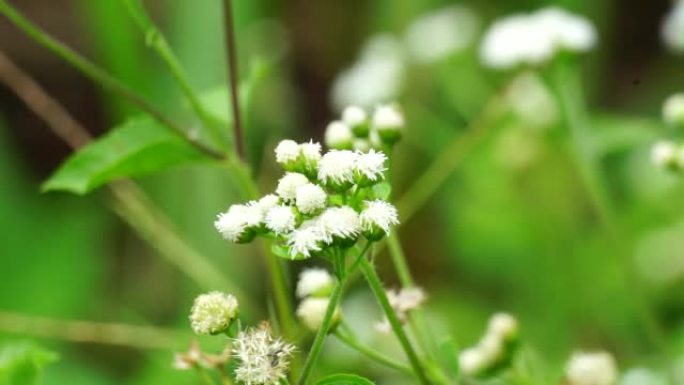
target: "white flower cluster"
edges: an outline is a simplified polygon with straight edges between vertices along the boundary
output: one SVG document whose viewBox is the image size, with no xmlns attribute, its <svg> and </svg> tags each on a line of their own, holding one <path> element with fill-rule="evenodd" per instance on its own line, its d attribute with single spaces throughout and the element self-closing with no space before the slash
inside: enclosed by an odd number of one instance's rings
<svg viewBox="0 0 684 385">
<path fill-rule="evenodd" d="M 504 313 L 497 313 L 490 318 L 488 329 L 477 345 L 462 351 L 459 357 L 459 366 L 463 374 L 467 376 L 480 376 L 493 371 L 508 364 L 510 361 L 518 340 L 518 323 L 514 316 Z"/>
<path fill-rule="evenodd" d="M 481 48 L 481 57 L 484 64 L 489 67 L 500 69 L 512 68 L 521 65 L 537 65 L 548 61 L 560 51 L 566 51 L 579 53 L 591 50 L 595 45 L 597 40 L 595 27 L 584 17 L 572 14 L 560 8 L 554 7 L 549 7 L 530 14 L 516 14 L 497 21 L 486 32 Z"/>
<path fill-rule="evenodd" d="M 379 198 L 373 187 L 384 179 L 386 157 L 384 153 L 373 150 L 366 152 L 347 150 L 333 150 L 321 155 L 321 145 L 311 142 L 299 144 L 290 140 L 282 140 L 275 149 L 276 161 L 287 171 L 279 181 L 274 194 L 269 194 L 257 201 L 233 205 L 224 213 L 219 214 L 214 226 L 225 239 L 237 243 L 251 242 L 257 235 L 274 237 L 282 244 L 291 258 L 309 258 L 314 252 L 324 254 L 328 247 L 352 247 L 362 234 L 370 241 L 378 240 L 387 234 L 394 225 L 398 224 L 398 215 L 395 207 Z"/>
<path fill-rule="evenodd" d="M 667 140 L 663 139 L 655 143 L 651 149 L 651 161 L 657 168 L 673 170 L 684 171 L 684 145 L 677 143 L 672 140 Z M 684 93 L 679 93 L 668 97 L 663 105 L 662 112 L 663 119 L 667 125 L 673 128 L 684 128 Z"/>
<path fill-rule="evenodd" d="M 286 377 L 289 367 L 291 356 L 294 350 L 294 346 L 272 336 L 271 327 L 265 322 L 257 328 L 253 328 L 240 332 L 233 343 L 233 354 L 240 361 L 235 371 L 235 380 L 248 385 L 273 385 L 277 384 Z"/>
<path fill-rule="evenodd" d="M 684 53 L 684 0 L 676 0 L 672 9 L 665 18 L 661 27 L 661 35 L 665 44 L 672 52 L 679 53 Z"/>
<path fill-rule="evenodd" d="M 195 300 L 191 310 L 190 321 L 192 329 L 198 334 L 217 334 L 226 331 L 237 316 L 238 312 L 238 300 L 232 295 L 223 293 L 216 291 L 198 296 Z"/>
<path fill-rule="evenodd" d="M 425 301 L 427 297 L 423 289 L 419 287 L 414 287 L 412 288 L 403 288 L 398 291 L 391 289 L 386 291 L 389 302 L 401 323 L 405 325 L 408 321 L 409 312 L 421 306 Z M 375 326 L 376 330 L 383 334 L 387 334 L 391 333 L 391 326 L 386 317 L 383 321 L 376 323 Z"/>
<path fill-rule="evenodd" d="M 349 106 L 344 109 L 340 120 L 336 120 L 328 124 L 325 133 L 325 143 L 330 149 L 368 151 L 372 149 L 380 149 L 394 144 L 400 140 L 405 124 L 403 113 L 396 104 L 378 105 L 372 116 L 368 115 L 364 109 L 358 106 Z"/>
<path fill-rule="evenodd" d="M 566 383 L 569 385 L 615 385 L 617 382 L 618 374 L 615 361 L 612 355 L 606 352 L 580 352 L 573 354 L 566 367 Z"/>
</svg>

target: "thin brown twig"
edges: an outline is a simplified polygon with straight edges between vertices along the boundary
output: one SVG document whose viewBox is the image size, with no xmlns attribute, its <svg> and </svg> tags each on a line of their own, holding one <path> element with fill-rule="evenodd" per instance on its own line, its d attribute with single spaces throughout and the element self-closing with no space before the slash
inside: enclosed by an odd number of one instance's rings
<svg viewBox="0 0 684 385">
<path fill-rule="evenodd" d="M 232 0 L 224 0 L 224 28 L 228 69 L 228 74 L 229 86 L 231 97 L 231 106 L 233 113 L 233 127 L 236 152 L 240 159 L 245 160 L 245 154 L 242 123 L 239 99 L 239 93 L 238 86 L 239 82 L 238 73 L 238 63 L 234 29 L 235 29 L 232 6 Z"/>
</svg>

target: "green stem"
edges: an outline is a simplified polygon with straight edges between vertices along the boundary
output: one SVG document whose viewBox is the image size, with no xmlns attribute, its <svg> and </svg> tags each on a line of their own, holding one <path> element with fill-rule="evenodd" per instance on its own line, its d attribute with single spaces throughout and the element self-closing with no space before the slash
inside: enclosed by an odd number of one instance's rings
<svg viewBox="0 0 684 385">
<path fill-rule="evenodd" d="M 332 324 L 334 314 L 336 309 L 339 305 L 343 288 L 344 282 L 340 281 L 334 288 L 329 299 L 329 302 L 323 320 L 312 345 L 306 360 L 300 377 L 298 383 L 300 385 L 306 385 L 309 377 L 318 358 L 322 349 L 324 341 L 329 331 Z"/>
<path fill-rule="evenodd" d="M 336 330 L 334 334 L 338 339 L 350 347 L 381 364 L 389 367 L 409 375 L 413 375 L 411 368 L 402 363 L 384 355 L 381 353 L 363 344 L 354 337 Z"/>
<path fill-rule="evenodd" d="M 125 98 L 168 128 L 174 133 L 202 152 L 217 159 L 223 159 L 224 155 L 193 138 L 182 128 L 171 119 L 148 102 L 127 86 L 100 68 L 59 41 L 51 37 L 27 19 L 5 0 L 0 0 L 0 13 L 4 14 L 9 20 L 30 37 L 66 61 L 82 73 L 101 85 Z"/>
<path fill-rule="evenodd" d="M 131 16 L 144 34 L 146 39 L 146 43 L 156 50 L 170 71 L 175 80 L 181 88 L 191 107 L 197 116 L 202 122 L 208 133 L 216 143 L 224 144 L 225 138 L 220 131 L 220 127 L 216 120 L 211 116 L 201 103 L 197 94 L 190 84 L 187 75 L 165 37 L 160 30 L 154 23 L 147 12 L 141 0 L 122 0 Z"/>
<path fill-rule="evenodd" d="M 232 0 L 224 0 L 223 10 L 224 12 L 224 28 L 227 60 L 228 64 L 228 75 L 230 95 L 231 107 L 233 114 L 233 121 L 234 141 L 236 153 L 244 162 L 245 158 L 245 154 L 241 114 L 239 99 L 239 85 L 237 52 L 234 32 L 235 28 L 233 16 Z"/>
<path fill-rule="evenodd" d="M 389 234 L 387 240 L 390 256 L 400 281 L 403 287 L 411 287 L 415 286 L 415 282 L 410 272 L 404 252 L 395 231 Z"/>
<path fill-rule="evenodd" d="M 388 299 L 385 291 L 374 267 L 367 259 L 363 258 L 360 263 L 360 268 L 369 285 L 389 322 L 407 357 L 416 376 L 421 384 L 430 384 L 425 374 L 423 367 L 398 318 Z"/>
<path fill-rule="evenodd" d="M 198 365 L 196 365 L 195 368 L 198 375 L 202 381 L 205 385 L 215 385 L 215 382 L 207 372 L 205 369 Z"/>
</svg>

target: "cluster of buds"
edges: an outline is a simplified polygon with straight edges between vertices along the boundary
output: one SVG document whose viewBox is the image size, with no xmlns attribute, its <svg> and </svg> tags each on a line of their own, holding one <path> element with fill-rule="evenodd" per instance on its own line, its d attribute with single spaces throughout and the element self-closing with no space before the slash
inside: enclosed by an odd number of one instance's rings
<svg viewBox="0 0 684 385">
<path fill-rule="evenodd" d="M 305 270 L 300 274 L 296 292 L 301 301 L 297 309 L 296 314 L 304 325 L 312 331 L 317 331 L 320 327 L 322 323 L 330 301 L 329 296 L 332 291 L 335 279 L 327 270 L 320 268 L 310 268 Z M 333 317 L 331 330 L 334 330 L 341 318 L 341 312 L 339 308 L 336 308 Z"/>
<path fill-rule="evenodd" d="M 657 167 L 663 169 L 677 171 L 684 171 L 684 145 L 673 140 L 661 140 L 654 144 L 651 150 L 651 161 Z M 684 93 L 671 95 L 663 105 L 662 113 L 663 119 L 668 126 L 675 129 L 680 128 L 684 128 Z"/>
<path fill-rule="evenodd" d="M 190 319 L 191 326 L 194 332 L 201 335 L 206 334 L 214 335 L 226 332 L 237 317 L 238 313 L 238 301 L 233 295 L 215 291 L 198 296 L 195 300 L 191 310 Z"/>
<path fill-rule="evenodd" d="M 400 140 L 405 124 L 403 113 L 397 105 L 393 104 L 379 105 L 375 110 L 371 118 L 363 108 L 356 106 L 349 106 L 344 109 L 340 120 L 333 121 L 327 126 L 325 134 L 325 143 L 330 149 L 366 151 L 373 149 L 379 150 L 391 147 Z"/>
<path fill-rule="evenodd" d="M 259 235 L 278 241 L 273 251 L 280 256 L 295 259 L 308 258 L 315 254 L 326 257 L 338 255 L 338 251 L 350 248 L 363 236 L 369 241 L 377 241 L 389 233 L 392 226 L 398 224 L 398 214 L 396 208 L 384 200 L 389 195 L 389 185 L 384 180 L 385 163 L 387 159 L 384 153 L 371 149 L 367 152 L 347 150 L 332 150 L 322 155 L 320 144 L 312 142 L 298 144 L 291 140 L 283 140 L 275 148 L 275 158 L 286 172 L 278 182 L 275 194 L 269 194 L 256 201 L 233 205 L 224 213 L 220 214 L 214 224 L 225 239 L 237 243 L 247 243 Z"/>
<path fill-rule="evenodd" d="M 391 289 L 386 291 L 386 293 L 388 300 L 399 320 L 402 324 L 406 324 L 409 319 L 409 312 L 418 308 L 425 302 L 427 296 L 422 288 L 416 287 L 411 288 L 403 288 L 398 291 Z M 376 330 L 384 334 L 390 334 L 392 330 L 388 318 L 384 318 L 381 322 L 377 322 L 375 325 Z"/>
<path fill-rule="evenodd" d="M 606 352 L 578 352 L 573 355 L 566 366 L 565 375 L 566 384 L 571 385 L 616 385 L 618 377 L 618 371 L 616 365 L 615 360 L 611 354 Z"/>
<path fill-rule="evenodd" d="M 497 313 L 490 318 L 488 328 L 485 334 L 480 340 L 476 346 L 467 349 L 462 352 L 459 357 L 459 366 L 463 375 L 471 377 L 484 377 L 493 374 L 499 370 L 509 365 L 518 344 L 518 339 L 519 329 L 517 320 L 511 315 L 504 313 Z"/>
</svg>

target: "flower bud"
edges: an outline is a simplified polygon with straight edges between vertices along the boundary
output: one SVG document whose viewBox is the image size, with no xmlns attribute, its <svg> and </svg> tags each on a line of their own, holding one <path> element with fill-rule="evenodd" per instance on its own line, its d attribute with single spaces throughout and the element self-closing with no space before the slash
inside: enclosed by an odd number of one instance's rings
<svg viewBox="0 0 684 385">
<path fill-rule="evenodd" d="M 297 223 L 297 217 L 295 212 L 292 207 L 283 205 L 271 208 L 266 215 L 266 227 L 278 235 L 287 234 L 294 230 Z"/>
<path fill-rule="evenodd" d="M 325 210 L 319 218 L 320 225 L 325 232 L 329 244 L 333 244 L 342 247 L 351 247 L 356 243 L 358 236 L 361 232 L 361 225 L 359 215 L 351 207 L 345 206 L 340 207 L 332 207 Z"/>
<path fill-rule="evenodd" d="M 195 333 L 200 334 L 208 334 L 215 335 L 226 331 L 237 316 L 238 312 L 238 300 L 232 295 L 223 293 L 216 291 L 201 295 L 196 298 L 192 307 L 190 317 L 191 326 Z"/>
<path fill-rule="evenodd" d="M 280 164 L 285 170 L 290 171 L 296 171 L 297 166 L 297 162 L 300 156 L 300 147 L 295 141 L 291 140 L 281 140 L 275 149 L 276 162 Z"/>
<path fill-rule="evenodd" d="M 355 183 L 363 187 L 370 186 L 380 181 L 384 178 L 385 164 L 387 157 L 383 152 L 377 152 L 371 148 L 367 153 L 362 153 L 358 154 L 354 167 L 355 174 L 354 177 Z"/>
<path fill-rule="evenodd" d="M 361 228 L 364 236 L 370 241 L 375 241 L 379 240 L 390 232 L 391 227 L 397 225 L 399 222 L 397 209 L 391 204 L 382 200 L 376 200 L 374 201 L 366 201 L 364 210 L 361 212 L 360 217 Z"/>
<path fill-rule="evenodd" d="M 663 105 L 663 110 L 662 112 L 664 121 L 669 125 L 680 128 L 684 126 L 684 93 L 680 93 L 669 96 Z"/>
<path fill-rule="evenodd" d="M 396 105 L 383 105 L 376 108 L 373 117 L 373 126 L 384 143 L 388 145 L 393 145 L 401 139 L 402 132 L 405 126 L 405 122 L 403 114 Z"/>
<path fill-rule="evenodd" d="M 329 296 L 333 289 L 334 279 L 330 273 L 326 270 L 321 268 L 310 268 L 304 270 L 300 273 L 298 282 L 297 284 L 296 293 L 299 298 L 314 297 L 325 297 Z"/>
<path fill-rule="evenodd" d="M 330 300 L 329 298 L 321 298 L 309 297 L 302 301 L 299 305 L 296 312 L 297 315 L 307 328 L 308 328 L 312 331 L 316 331 L 320 328 L 326 313 Z M 338 306 L 334 311 L 330 331 L 333 331 L 340 321 L 341 317 L 341 312 Z"/>
<path fill-rule="evenodd" d="M 488 332 L 500 339 L 506 341 L 511 341 L 516 339 L 518 335 L 518 323 L 515 317 L 506 313 L 496 313 L 490 318 Z"/>
<path fill-rule="evenodd" d="M 354 135 L 360 138 L 364 138 L 368 136 L 370 130 L 370 126 L 368 117 L 365 111 L 361 108 L 357 106 L 349 106 L 344 109 L 342 116 L 342 121 L 350 128 Z"/>
<path fill-rule="evenodd" d="M 342 150 L 351 149 L 354 137 L 351 128 L 341 121 L 334 121 L 329 123 L 325 132 L 325 142 L 326 146 L 332 149 Z"/>
<path fill-rule="evenodd" d="M 326 206 L 327 194 L 320 186 L 310 183 L 297 187 L 295 202 L 298 210 L 303 214 L 312 215 L 322 210 Z"/>
<path fill-rule="evenodd" d="M 678 149 L 675 143 L 671 141 L 660 141 L 653 145 L 651 152 L 651 160 L 653 164 L 659 168 L 667 169 L 676 167 L 678 163 L 679 153 Z"/>
<path fill-rule="evenodd" d="M 604 352 L 595 352 L 593 353 L 579 352 L 572 356 L 566 368 L 566 376 L 567 384 L 572 385 L 615 385 L 617 381 L 617 370 L 614 358 L 611 354 Z"/>
<path fill-rule="evenodd" d="M 276 193 L 286 202 L 293 202 L 296 198 L 296 194 L 297 188 L 304 185 L 309 183 L 308 178 L 304 175 L 299 173 L 287 172 L 279 181 L 276 189 Z"/>
</svg>

